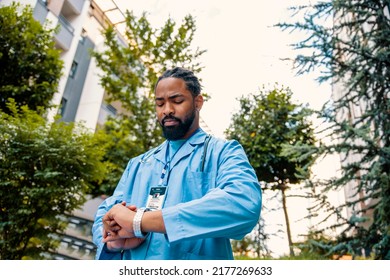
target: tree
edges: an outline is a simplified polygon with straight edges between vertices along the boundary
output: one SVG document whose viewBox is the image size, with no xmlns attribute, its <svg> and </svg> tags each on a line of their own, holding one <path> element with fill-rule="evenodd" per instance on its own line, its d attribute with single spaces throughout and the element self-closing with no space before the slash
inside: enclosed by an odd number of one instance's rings
<svg viewBox="0 0 390 280">
<path fill-rule="evenodd" d="M 161 28 L 157 29 L 151 26 L 144 12 L 139 19 L 129 10 L 126 14 L 126 30 L 123 35 L 124 41 L 119 38 L 114 28 L 109 26 L 104 32 L 106 50 L 102 52 L 95 51 L 92 55 L 96 58 L 98 66 L 104 71 L 101 81 L 108 96 L 107 102 L 119 102 L 124 110 L 117 115 L 115 119 L 110 119 L 102 129 L 111 137 L 111 146 L 106 155 L 106 160 L 111 162 L 112 171 L 110 177 L 96 190 L 95 194 L 110 194 L 114 189 L 120 177 L 129 158 L 133 157 L 159 144 L 162 140 L 161 129 L 155 118 L 155 108 L 153 96 L 155 84 L 159 75 L 168 68 L 175 66 L 181 66 L 191 69 L 195 72 L 199 72 L 202 67 L 195 61 L 205 52 L 198 49 L 192 50 L 191 46 L 196 29 L 194 18 L 189 15 L 185 17 L 182 24 L 176 28 L 176 24 L 170 17 Z"/>
<path fill-rule="evenodd" d="M 282 196 L 282 202 L 285 218 L 288 238 L 290 249 L 290 255 L 294 256 L 290 227 L 286 202 L 286 192 L 290 185 L 299 183 L 310 176 L 309 168 L 313 162 L 313 156 L 302 159 L 298 156 L 285 156 L 283 153 L 284 149 L 284 145 L 292 146 L 302 144 L 302 145 L 313 146 L 315 141 L 314 134 L 311 124 L 308 118 L 311 111 L 299 104 L 294 104 L 291 100 L 292 92 L 287 88 L 283 88 L 266 91 L 261 91 L 256 95 L 251 94 L 247 97 L 240 97 L 240 108 L 239 112 L 234 114 L 232 120 L 232 125 L 226 132 L 227 137 L 238 140 L 243 146 L 251 163 L 255 170 L 259 180 L 265 182 L 267 187 L 272 190 L 280 191 Z"/>
<path fill-rule="evenodd" d="M 334 244 L 334 240 L 330 237 L 316 231 L 309 231 L 305 237 L 304 235 L 304 241 L 296 243 L 296 247 L 300 250 L 298 257 L 308 259 L 314 260 L 317 259 L 331 259 L 334 257 L 328 254 L 327 246 L 331 246 Z"/>
<path fill-rule="evenodd" d="M 91 187 L 91 183 L 103 178 L 105 173 L 105 166 L 101 161 L 104 151 L 97 143 L 98 137 L 73 124 L 66 124 L 61 122 L 49 123 L 41 116 L 42 112 L 29 110 L 26 105 L 19 109 L 15 102 L 9 102 L 8 107 L 9 114 L 0 111 L 0 259 L 16 260 L 21 259 L 36 259 L 51 258 L 46 253 L 54 251 L 60 242 L 60 237 L 67 224 L 65 216 L 83 204 L 85 200 L 85 194 Z"/>
<path fill-rule="evenodd" d="M 304 20 L 288 23 L 281 23 L 277 25 L 285 30 L 305 32 L 307 38 L 293 45 L 300 53 L 295 59 L 296 70 L 300 74 L 313 71 L 318 72 L 318 82 L 332 82 L 334 88 L 339 89 L 335 94 L 330 106 L 325 105 L 320 115 L 329 123 L 327 133 L 335 140 L 329 144 L 324 143 L 314 152 L 324 154 L 341 154 L 341 175 L 326 182 L 319 197 L 319 208 L 328 210 L 330 214 L 337 215 L 338 221 L 331 226 L 342 231 L 335 245 L 328 247 L 329 251 L 339 254 L 347 253 L 357 256 L 363 251 L 377 259 L 390 259 L 390 172 L 390 124 L 389 120 L 390 104 L 389 94 L 390 90 L 390 4 L 388 0 L 366 0 L 352 1 L 323 1 L 316 4 L 292 8 L 296 17 Z M 355 186 L 353 195 L 347 197 L 345 204 L 336 207 L 328 203 L 325 198 L 327 191 L 344 189 L 348 184 Z M 347 209 L 352 213 L 349 217 L 342 217 L 341 213 Z"/>
<path fill-rule="evenodd" d="M 22 8 L 20 4 L 11 4 L 13 5 L 0 7 L 0 108 L 4 113 L 8 110 L 7 105 L 8 99 L 12 97 L 19 106 L 28 105 L 30 109 L 35 110 L 39 107 L 48 108 L 55 92 L 57 91 L 58 82 L 61 76 L 62 66 L 62 62 L 59 51 L 54 48 L 53 34 L 54 30 L 45 28 L 33 18 L 31 7 L 27 6 Z"/>
</svg>

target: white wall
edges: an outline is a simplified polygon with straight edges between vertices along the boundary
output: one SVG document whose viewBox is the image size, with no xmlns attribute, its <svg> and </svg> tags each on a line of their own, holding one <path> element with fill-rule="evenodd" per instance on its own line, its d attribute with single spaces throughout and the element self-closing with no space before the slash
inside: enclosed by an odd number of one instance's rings
<svg viewBox="0 0 390 280">
<path fill-rule="evenodd" d="M 80 100 L 79 106 L 76 114 L 75 121 L 84 123 L 84 125 L 93 131 L 95 130 L 104 94 L 104 90 L 100 84 L 100 76 L 104 73 L 101 69 L 97 67 L 96 60 L 92 58 L 89 66 L 82 94 Z M 102 29 L 98 21 L 93 17 L 89 17 L 85 23 L 84 28 L 88 37 L 93 40 L 95 47 L 95 51 L 102 51 L 104 48 L 104 38 L 101 33 Z"/>
</svg>

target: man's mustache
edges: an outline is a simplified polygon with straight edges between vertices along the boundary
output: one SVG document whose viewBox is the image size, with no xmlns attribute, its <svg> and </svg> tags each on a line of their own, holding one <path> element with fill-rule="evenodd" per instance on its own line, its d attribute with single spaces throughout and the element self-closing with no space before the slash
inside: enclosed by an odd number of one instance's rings
<svg viewBox="0 0 390 280">
<path fill-rule="evenodd" d="M 180 119 L 173 116 L 167 116 L 163 118 L 161 122 L 162 122 L 163 125 L 166 121 L 170 121 L 173 120 L 178 122 L 181 123 L 181 120 Z"/>
</svg>

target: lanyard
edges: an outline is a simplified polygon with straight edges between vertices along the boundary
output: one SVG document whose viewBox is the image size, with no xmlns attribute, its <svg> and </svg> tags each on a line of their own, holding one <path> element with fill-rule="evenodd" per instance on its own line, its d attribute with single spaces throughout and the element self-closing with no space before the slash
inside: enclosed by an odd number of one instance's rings
<svg viewBox="0 0 390 280">
<path fill-rule="evenodd" d="M 169 158 L 169 153 L 170 145 L 168 141 L 167 145 L 166 156 L 166 161 L 167 161 L 162 171 L 158 185 L 161 186 L 163 185 L 164 180 L 165 176 L 169 170 L 169 166 L 171 162 L 175 156 L 182 147 L 187 141 L 184 141 L 180 146 L 175 152 L 172 157 L 173 158 Z M 211 138 L 211 134 L 207 135 L 204 144 L 204 148 L 201 162 L 201 166 L 200 171 L 203 172 L 204 170 L 205 162 L 207 154 L 207 149 L 209 142 Z M 168 177 L 167 180 L 168 182 Z"/>
<path fill-rule="evenodd" d="M 169 170 L 170 164 L 173 159 L 178 152 L 181 148 L 186 142 L 185 140 L 175 152 L 172 157 L 171 159 L 169 156 L 170 145 L 169 142 L 167 143 L 166 156 L 166 163 L 162 171 L 158 185 L 161 186 L 163 185 L 164 180 L 165 176 Z"/>
</svg>

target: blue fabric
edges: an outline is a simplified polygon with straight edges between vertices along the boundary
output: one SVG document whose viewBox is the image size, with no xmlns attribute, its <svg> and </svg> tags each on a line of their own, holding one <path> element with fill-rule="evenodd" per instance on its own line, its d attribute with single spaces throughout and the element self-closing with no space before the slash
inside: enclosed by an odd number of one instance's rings
<svg viewBox="0 0 390 280">
<path fill-rule="evenodd" d="M 107 198 L 98 209 L 93 227 L 93 240 L 98 247 L 96 259 L 112 259 L 119 258 L 136 260 L 151 259 L 162 259 L 166 260 L 175 259 L 234 259 L 229 239 L 241 239 L 252 230 L 258 221 L 261 209 L 261 189 L 254 171 L 249 162 L 241 145 L 236 140 L 228 141 L 212 137 L 209 143 L 205 160 L 204 171 L 200 173 L 205 141 L 207 135 L 201 128 L 180 148 L 170 164 L 168 172 L 164 182 L 167 186 L 167 192 L 162 212 L 167 234 L 151 233 L 142 245 L 134 249 L 125 251 L 121 253 L 110 253 L 103 249 L 102 236 L 102 217 L 114 204 L 122 201 L 145 208 L 150 188 L 157 185 L 166 162 L 167 141 L 156 148 L 140 156 L 130 160 L 112 197 Z"/>
</svg>

